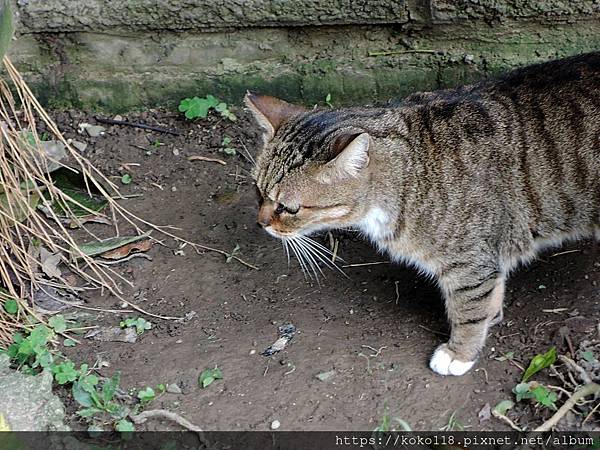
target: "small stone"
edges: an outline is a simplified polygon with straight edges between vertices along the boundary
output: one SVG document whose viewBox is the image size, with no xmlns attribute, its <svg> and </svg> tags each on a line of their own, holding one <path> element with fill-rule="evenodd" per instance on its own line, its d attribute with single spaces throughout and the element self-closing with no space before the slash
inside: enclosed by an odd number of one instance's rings
<svg viewBox="0 0 600 450">
<path fill-rule="evenodd" d="M 166 391 L 169 393 L 174 394 L 182 394 L 182 391 L 180 387 L 175 383 L 173 384 L 168 384 L 167 387 Z"/>
<path fill-rule="evenodd" d="M 77 149 L 78 151 L 83 152 L 85 151 L 87 147 L 87 143 L 73 140 L 71 143 L 71 145 Z"/>
<path fill-rule="evenodd" d="M 466 54 L 464 57 L 464 62 L 468 64 L 473 64 L 474 62 L 474 55 L 470 54 Z"/>
<path fill-rule="evenodd" d="M 178 189 L 174 186 L 172 186 L 171 189 L 172 192 L 176 192 L 177 190 Z"/>
<path fill-rule="evenodd" d="M 173 155 L 175 156 L 179 156 L 180 152 L 179 153 L 179 149 L 176 148 L 172 150 Z"/>
<path fill-rule="evenodd" d="M 281 425 L 280 421 L 276 420 L 274 420 L 271 424 L 271 429 L 274 430 L 279 429 Z"/>
<path fill-rule="evenodd" d="M 253 355 L 257 352 L 255 351 L 257 350 L 254 349 L 250 350 L 249 354 L 252 355 Z"/>
<path fill-rule="evenodd" d="M 88 125 L 88 126 L 84 128 L 87 134 L 91 137 L 97 137 L 104 133 L 105 129 L 104 127 L 96 125 Z"/>
<path fill-rule="evenodd" d="M 123 117 L 120 115 L 115 115 L 113 118 L 113 120 L 118 121 L 123 121 Z"/>
<path fill-rule="evenodd" d="M 326 381 L 331 378 L 335 375 L 335 370 L 330 370 L 332 371 L 323 372 L 316 375 L 316 378 L 323 382 Z"/>
</svg>

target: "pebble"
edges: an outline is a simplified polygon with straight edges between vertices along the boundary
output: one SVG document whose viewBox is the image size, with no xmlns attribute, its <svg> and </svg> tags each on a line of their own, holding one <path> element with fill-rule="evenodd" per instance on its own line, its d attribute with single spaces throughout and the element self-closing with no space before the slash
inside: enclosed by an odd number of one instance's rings
<svg viewBox="0 0 600 450">
<path fill-rule="evenodd" d="M 275 430 L 281 427 L 280 421 L 276 420 L 275 420 L 271 423 L 271 429 L 274 430 Z"/>
<path fill-rule="evenodd" d="M 174 394 L 182 394 L 182 391 L 180 387 L 175 383 L 173 384 L 168 384 L 167 387 L 166 391 L 169 393 Z"/>
<path fill-rule="evenodd" d="M 87 143 L 74 140 L 73 139 L 70 143 L 71 145 L 81 152 L 85 151 L 87 147 Z"/>
<path fill-rule="evenodd" d="M 326 381 L 331 378 L 335 375 L 335 370 L 330 370 L 332 371 L 323 372 L 316 375 L 316 378 L 323 382 Z"/>
</svg>

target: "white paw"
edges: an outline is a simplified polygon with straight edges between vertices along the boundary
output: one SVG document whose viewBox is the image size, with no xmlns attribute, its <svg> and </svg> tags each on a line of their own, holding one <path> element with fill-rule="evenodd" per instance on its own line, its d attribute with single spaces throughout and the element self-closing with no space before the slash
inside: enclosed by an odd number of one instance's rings
<svg viewBox="0 0 600 450">
<path fill-rule="evenodd" d="M 441 375 L 448 375 L 461 376 L 471 369 L 475 362 L 475 361 L 464 362 L 453 358 L 450 352 L 442 345 L 436 349 L 430 361 L 430 368 L 435 372 Z"/>
</svg>

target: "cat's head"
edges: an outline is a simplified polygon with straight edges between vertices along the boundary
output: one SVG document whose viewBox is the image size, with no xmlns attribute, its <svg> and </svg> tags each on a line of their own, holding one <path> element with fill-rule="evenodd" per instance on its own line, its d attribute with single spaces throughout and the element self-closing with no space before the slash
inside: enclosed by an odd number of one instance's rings
<svg viewBox="0 0 600 450">
<path fill-rule="evenodd" d="M 307 235 L 317 230 L 346 227 L 356 224 L 364 213 L 364 198 L 369 178 L 369 149 L 372 143 L 369 135 L 351 120 L 343 120 L 336 111 L 319 109 L 309 110 L 272 97 L 248 93 L 244 100 L 264 132 L 262 148 L 259 152 L 253 175 L 261 200 L 258 222 L 271 235 L 282 238 Z"/>
</svg>

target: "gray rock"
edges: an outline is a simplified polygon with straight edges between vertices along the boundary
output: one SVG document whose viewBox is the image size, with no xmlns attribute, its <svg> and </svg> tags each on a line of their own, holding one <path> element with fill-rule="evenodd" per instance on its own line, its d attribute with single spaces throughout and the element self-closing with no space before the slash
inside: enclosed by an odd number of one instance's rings
<svg viewBox="0 0 600 450">
<path fill-rule="evenodd" d="M 71 143 L 72 146 L 78 150 L 78 151 L 83 152 L 85 151 L 87 147 L 87 143 L 74 140 Z"/>
<path fill-rule="evenodd" d="M 332 371 L 323 372 L 316 375 L 316 378 L 323 382 L 328 380 L 332 378 L 335 374 L 336 373 L 335 370 L 330 370 Z"/>
<path fill-rule="evenodd" d="M 175 384 L 168 384 L 167 389 L 166 387 L 166 392 L 173 394 L 182 394 L 182 391 L 178 384 L 173 383 Z"/>
<path fill-rule="evenodd" d="M 7 355 L 0 355 L 0 412 L 4 417 L 12 431 L 69 431 L 69 427 L 64 424 L 65 411 L 64 406 L 57 396 L 52 393 L 52 375 L 48 370 L 36 376 L 23 374 L 9 367 L 9 359 Z"/>
</svg>

